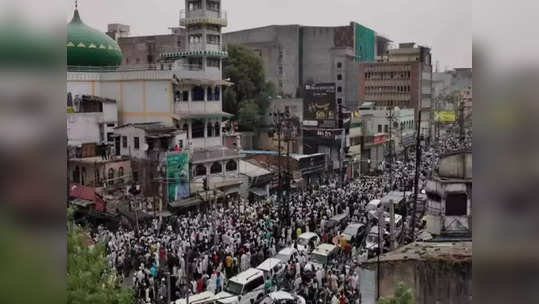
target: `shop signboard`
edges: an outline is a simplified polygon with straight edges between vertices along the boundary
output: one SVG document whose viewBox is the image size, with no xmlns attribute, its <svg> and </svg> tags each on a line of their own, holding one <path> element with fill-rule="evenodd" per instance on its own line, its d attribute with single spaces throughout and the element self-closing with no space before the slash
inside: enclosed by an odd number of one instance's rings
<svg viewBox="0 0 539 304">
<path fill-rule="evenodd" d="M 449 122 L 447 123 L 455 122 L 456 120 L 456 115 L 455 111 L 435 111 L 434 114 L 434 120 L 438 122 Z"/>
<path fill-rule="evenodd" d="M 319 128 L 335 128 L 337 125 L 337 117 L 338 119 L 336 100 L 336 87 L 335 83 L 318 83 L 316 84 L 306 84 L 304 90 L 304 107 L 303 120 L 308 122 L 307 126 L 312 126 L 316 125 L 315 120 Z"/>
</svg>

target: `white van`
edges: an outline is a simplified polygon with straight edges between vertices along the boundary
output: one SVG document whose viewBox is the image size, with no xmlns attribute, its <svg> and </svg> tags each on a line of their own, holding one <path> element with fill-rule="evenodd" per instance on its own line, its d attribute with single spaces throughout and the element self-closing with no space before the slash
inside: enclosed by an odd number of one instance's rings
<svg viewBox="0 0 539 304">
<path fill-rule="evenodd" d="M 206 291 L 201 293 L 190 296 L 189 298 L 179 299 L 174 302 L 171 302 L 171 304 L 188 304 L 186 303 L 193 304 L 207 304 L 214 303 L 215 299 L 215 296 L 213 292 L 209 291 Z"/>
<path fill-rule="evenodd" d="M 274 257 L 282 261 L 287 264 L 288 264 L 291 259 L 297 252 L 296 248 L 288 247 L 286 248 L 284 248 L 278 252 L 278 254 Z"/>
<path fill-rule="evenodd" d="M 284 262 L 279 259 L 273 258 L 268 258 L 263 262 L 259 265 L 256 268 L 264 272 L 264 280 L 267 280 L 268 278 L 272 278 L 275 276 L 279 276 L 285 271 L 287 266 Z"/>
<path fill-rule="evenodd" d="M 316 247 L 320 243 L 320 239 L 319 237 L 316 233 L 310 232 L 305 232 L 300 235 L 297 240 L 297 245 L 298 251 L 303 252 L 309 252 L 315 248 L 309 248 L 311 243 L 315 245 L 313 246 Z"/>
<path fill-rule="evenodd" d="M 323 268 L 334 258 L 338 251 L 338 247 L 332 244 L 323 243 L 316 247 L 311 254 L 310 258 L 309 263 L 312 264 L 314 270 L 317 270 Z"/>
<path fill-rule="evenodd" d="M 253 304 L 262 300 L 265 294 L 264 289 L 264 276 L 262 271 L 258 269 L 251 268 L 229 279 L 223 291 L 214 296 L 218 303 L 223 304 Z"/>
</svg>

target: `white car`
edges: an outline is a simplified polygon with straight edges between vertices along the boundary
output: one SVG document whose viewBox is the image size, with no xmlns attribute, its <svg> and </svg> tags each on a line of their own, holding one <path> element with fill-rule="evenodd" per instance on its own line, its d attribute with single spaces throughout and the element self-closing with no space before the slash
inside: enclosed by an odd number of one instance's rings
<svg viewBox="0 0 539 304">
<path fill-rule="evenodd" d="M 365 225 L 364 224 L 356 223 L 350 223 L 342 233 L 341 236 L 342 236 L 347 240 L 345 241 L 349 242 L 354 238 L 355 238 L 361 233 L 364 228 Z"/>
<path fill-rule="evenodd" d="M 256 268 L 264 272 L 264 279 L 267 280 L 268 278 L 272 278 L 275 276 L 279 276 L 286 270 L 287 266 L 282 260 L 274 258 L 268 258 L 263 262 L 259 265 Z"/>
<path fill-rule="evenodd" d="M 314 248 L 310 248 L 311 241 L 314 245 L 315 248 L 320 243 L 320 238 L 316 233 L 310 232 L 305 232 L 300 235 L 297 240 L 297 245 L 298 251 L 303 252 L 307 252 L 308 254 L 311 250 L 315 249 Z"/>
<path fill-rule="evenodd" d="M 283 291 L 277 291 L 269 294 L 262 300 L 261 304 L 305 304 L 306 302 L 304 298 L 300 296 L 296 295 L 293 295 L 287 292 Z"/>
<path fill-rule="evenodd" d="M 179 299 L 174 302 L 171 302 L 171 304 L 188 304 L 186 303 L 193 304 L 207 304 L 214 303 L 215 299 L 215 296 L 213 292 L 208 291 L 190 296 L 189 298 Z"/>
<path fill-rule="evenodd" d="M 215 295 L 215 300 L 220 304 L 252 304 L 260 302 L 263 298 L 265 294 L 264 287 L 264 276 L 262 270 L 251 268 L 229 279 L 223 291 Z"/>
<path fill-rule="evenodd" d="M 286 248 L 284 248 L 278 252 L 278 254 L 274 257 L 282 261 L 287 264 L 288 264 L 291 259 L 297 252 L 296 248 L 288 247 Z"/>
</svg>

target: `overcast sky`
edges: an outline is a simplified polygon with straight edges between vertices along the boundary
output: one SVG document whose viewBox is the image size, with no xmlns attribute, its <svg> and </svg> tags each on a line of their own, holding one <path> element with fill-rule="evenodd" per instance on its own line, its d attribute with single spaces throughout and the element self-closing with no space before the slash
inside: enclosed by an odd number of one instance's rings
<svg viewBox="0 0 539 304">
<path fill-rule="evenodd" d="M 439 68 L 472 67 L 472 9 L 470 0 L 393 0 L 387 1 L 371 0 L 367 1 L 363 0 L 222 0 L 224 10 L 228 11 L 229 25 L 224 31 L 232 31 L 274 24 L 293 24 L 326 26 L 347 25 L 351 21 L 355 21 L 370 28 L 394 41 L 395 43 L 412 41 L 432 48 L 433 64 L 439 61 Z M 184 8 L 184 0 L 79 0 L 79 10 L 85 23 L 106 32 L 107 23 L 122 23 L 131 26 L 131 35 L 165 34 L 169 32 L 168 27 L 179 26 L 179 10 Z M 70 5 L 66 12 L 68 21 L 72 15 L 74 1 Z"/>
</svg>

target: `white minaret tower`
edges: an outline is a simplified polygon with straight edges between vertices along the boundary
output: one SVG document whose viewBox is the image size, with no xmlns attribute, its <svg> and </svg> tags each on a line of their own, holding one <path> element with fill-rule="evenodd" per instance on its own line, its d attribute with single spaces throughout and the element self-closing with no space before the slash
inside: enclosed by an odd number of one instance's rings
<svg viewBox="0 0 539 304">
<path fill-rule="evenodd" d="M 222 80 L 222 60 L 228 56 L 222 41 L 222 28 L 228 25 L 226 13 L 221 8 L 221 0 L 185 0 L 185 9 L 180 11 L 180 26 L 185 26 L 185 48 L 175 52 L 161 54 L 162 59 L 170 64 L 170 68 L 173 72 L 175 80 L 174 91 L 174 110 L 176 118 L 176 125 L 187 132 L 189 149 L 208 148 L 222 145 L 221 123 L 223 116 L 229 115 L 222 112 L 222 88 L 229 83 Z"/>
</svg>

